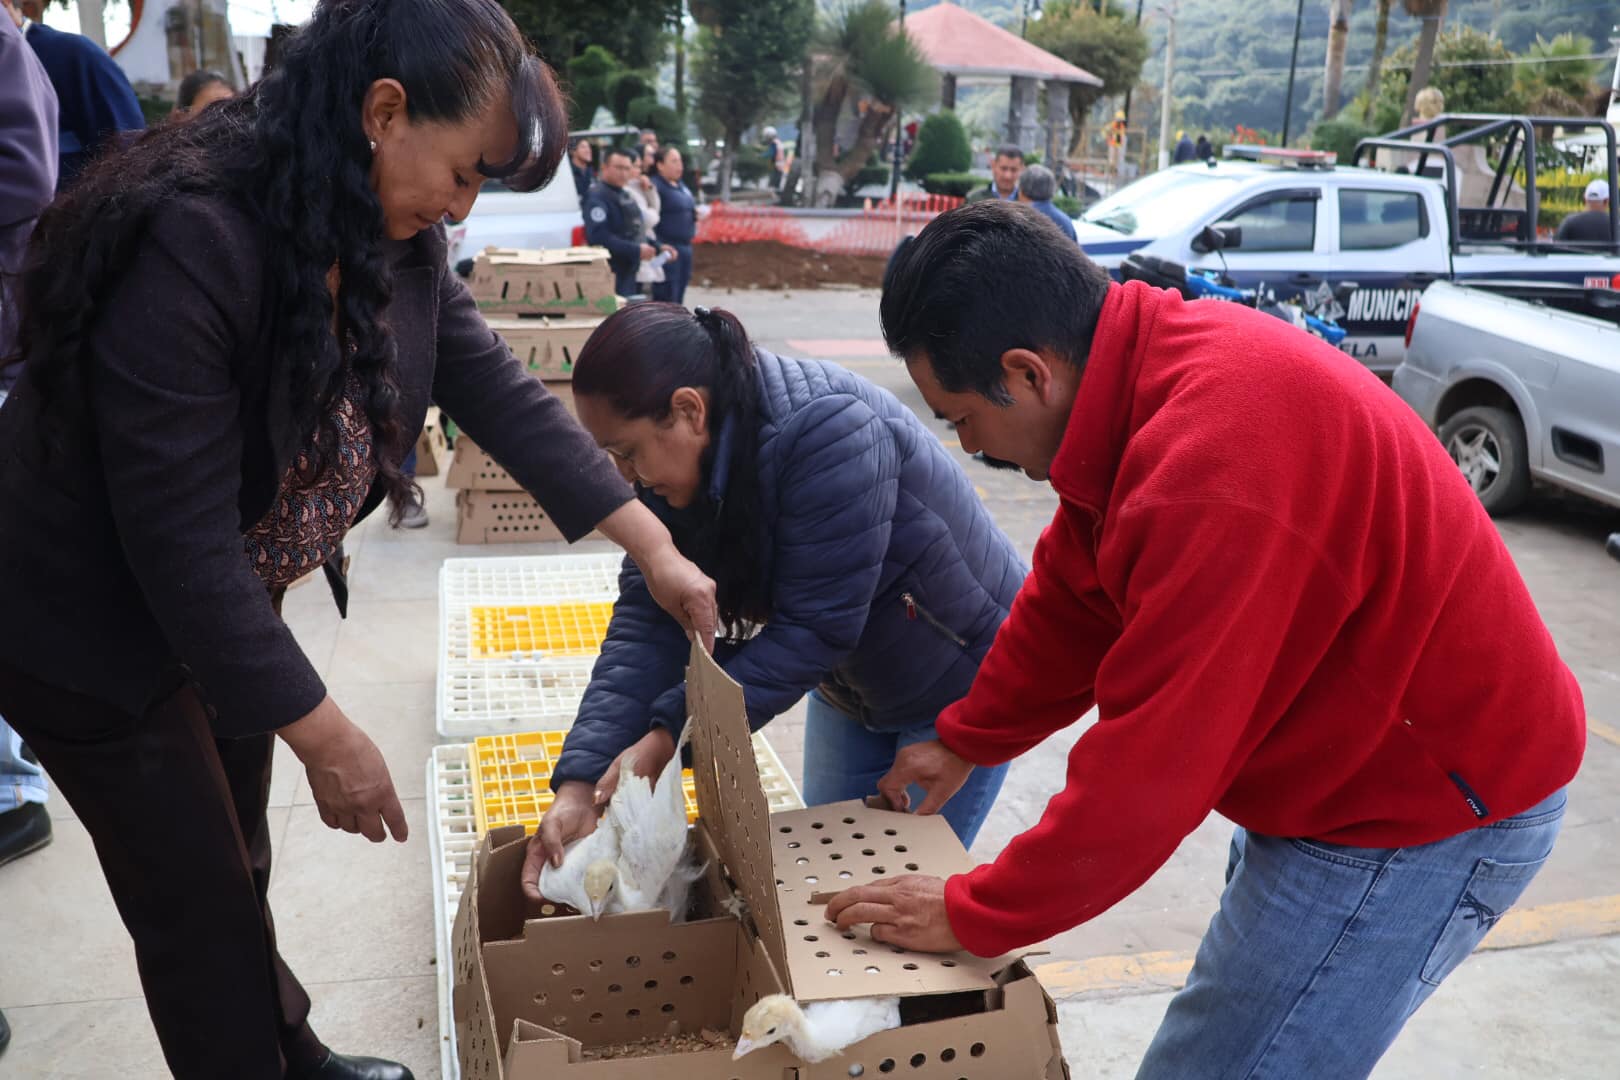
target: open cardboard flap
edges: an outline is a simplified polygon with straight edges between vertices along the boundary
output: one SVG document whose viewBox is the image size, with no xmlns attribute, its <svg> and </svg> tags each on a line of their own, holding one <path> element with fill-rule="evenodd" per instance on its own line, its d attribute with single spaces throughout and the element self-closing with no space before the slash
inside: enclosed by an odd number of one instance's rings
<svg viewBox="0 0 1620 1080">
<path fill-rule="evenodd" d="M 903 996 L 994 990 L 997 975 L 1018 957 L 980 958 L 964 952 L 948 955 L 916 953 L 872 941 L 867 927 L 841 933 L 825 919 L 824 904 L 810 902 L 813 895 L 912 872 L 945 877 L 972 869 L 973 862 L 944 818 L 868 808 L 859 800 L 770 815 L 753 753 L 742 690 L 703 649 L 694 646 L 688 671 L 688 709 L 699 814 L 744 899 L 761 938 L 793 997 L 802 1002 L 888 995 Z"/>
</svg>

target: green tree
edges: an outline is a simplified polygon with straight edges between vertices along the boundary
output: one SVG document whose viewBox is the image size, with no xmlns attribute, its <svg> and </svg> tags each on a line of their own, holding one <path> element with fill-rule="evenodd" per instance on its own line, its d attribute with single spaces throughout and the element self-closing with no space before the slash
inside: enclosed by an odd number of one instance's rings
<svg viewBox="0 0 1620 1080">
<path fill-rule="evenodd" d="M 803 63 L 814 25 L 814 0 L 706 0 L 703 6 L 708 22 L 700 28 L 695 50 L 694 71 L 699 111 L 711 118 L 724 134 L 726 147 L 720 175 L 721 198 L 730 198 L 732 164 L 743 133 L 792 96 L 796 88 L 795 75 Z"/>
<path fill-rule="evenodd" d="M 1594 42 L 1588 37 L 1567 32 L 1548 40 L 1540 37 L 1528 48 L 1528 57 L 1546 62 L 1520 65 L 1515 75 L 1516 87 L 1525 111 L 1539 115 L 1579 115 L 1583 113 L 1594 82 L 1600 73 L 1599 62 L 1583 58 L 1594 53 Z"/>
<path fill-rule="evenodd" d="M 905 169 L 905 176 L 920 182 L 933 173 L 966 173 L 972 166 L 972 151 L 966 130 L 954 111 L 944 110 L 926 117 L 919 129 L 915 147 Z"/>
<path fill-rule="evenodd" d="M 1082 136 L 1087 116 L 1099 98 L 1120 96 L 1138 83 L 1148 52 L 1148 38 L 1141 28 L 1112 4 L 1098 4 L 1100 12 L 1085 0 L 1056 0 L 1045 8 L 1039 21 L 1029 23 L 1028 38 L 1033 43 L 1103 80 L 1103 86 L 1073 85 L 1070 89 L 1070 110 L 1078 138 Z"/>
<path fill-rule="evenodd" d="M 1362 95 L 1363 105 L 1362 123 L 1367 124 L 1373 122 L 1375 106 L 1381 81 L 1381 71 L 1387 45 L 1389 21 L 1393 0 L 1378 0 L 1373 51 L 1369 60 L 1365 85 Z"/>
<path fill-rule="evenodd" d="M 1447 111 L 1455 113 L 1512 112 L 1519 107 L 1512 66 L 1501 63 L 1469 64 L 1473 61 L 1512 59 L 1512 55 L 1502 42 L 1470 27 L 1462 26 L 1439 36 L 1434 47 L 1435 72 L 1429 83 L 1444 94 Z M 1374 114 L 1376 128 L 1386 131 L 1398 126 L 1415 95 L 1408 84 L 1413 74 L 1415 46 L 1410 42 L 1393 53 L 1383 77 Z"/>
<path fill-rule="evenodd" d="M 935 84 L 935 75 L 910 38 L 898 29 L 896 9 L 883 0 L 865 0 L 840 7 L 818 27 L 815 42 L 812 121 L 815 127 L 816 169 L 822 178 L 835 173 L 839 179 L 830 189 L 849 184 L 879 146 L 885 143 L 889 123 L 903 106 L 924 96 Z M 855 141 L 839 155 L 836 135 L 847 106 L 853 102 L 859 111 L 860 120 Z"/>
<path fill-rule="evenodd" d="M 592 45 L 580 55 L 569 60 L 565 68 L 571 93 L 571 126 L 577 129 L 589 127 L 598 109 L 610 105 L 608 86 L 623 70 L 617 58 L 601 45 Z"/>
<path fill-rule="evenodd" d="M 594 0 L 500 0 L 518 26 L 554 66 L 564 69 L 570 60 L 593 47 L 601 47 L 621 59 L 627 68 L 648 69 L 660 62 L 668 46 L 670 29 L 679 23 L 681 5 L 679 0 L 614 0 L 613 4 Z"/>
<path fill-rule="evenodd" d="M 607 80 L 606 89 L 607 105 L 620 123 L 634 123 L 629 117 L 632 104 L 641 98 L 652 97 L 656 102 L 656 89 L 651 79 L 643 72 L 627 69 L 616 72 Z"/>
</svg>

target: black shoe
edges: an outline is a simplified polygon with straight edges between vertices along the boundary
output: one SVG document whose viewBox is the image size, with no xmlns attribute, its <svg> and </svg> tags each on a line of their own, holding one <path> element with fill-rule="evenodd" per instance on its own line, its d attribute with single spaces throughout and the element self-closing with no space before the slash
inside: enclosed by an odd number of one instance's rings
<svg viewBox="0 0 1620 1080">
<path fill-rule="evenodd" d="M 3 1012 L 0 1012 L 0 1054 L 2 1054 L 9 1043 L 11 1032 Z"/>
<path fill-rule="evenodd" d="M 405 1066 L 394 1062 L 373 1058 L 341 1055 L 330 1053 L 322 1065 L 313 1071 L 300 1074 L 301 1080 L 415 1080 L 412 1072 Z"/>
<path fill-rule="evenodd" d="M 52 836 L 52 827 L 48 811 L 43 804 L 30 802 L 0 815 L 0 866 L 50 844 Z"/>
</svg>

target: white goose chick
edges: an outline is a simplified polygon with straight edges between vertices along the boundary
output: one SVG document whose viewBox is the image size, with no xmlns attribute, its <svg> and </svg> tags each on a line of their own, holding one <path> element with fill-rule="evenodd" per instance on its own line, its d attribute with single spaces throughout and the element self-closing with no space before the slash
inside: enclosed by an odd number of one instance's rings
<svg viewBox="0 0 1620 1080">
<path fill-rule="evenodd" d="M 760 999 L 744 1015 L 740 1037 L 734 1052 L 734 1060 L 754 1050 L 780 1042 L 803 1061 L 814 1064 L 839 1055 L 848 1047 L 874 1034 L 899 1027 L 901 1022 L 898 996 L 811 1002 L 803 1006 L 785 995 L 770 995 Z"/>
<path fill-rule="evenodd" d="M 631 756 L 621 760 L 619 784 L 609 804 L 606 820 L 612 823 L 619 838 L 616 893 L 623 911 L 652 910 L 666 906 L 666 887 L 676 873 L 687 847 L 687 825 L 684 793 L 681 778 L 681 751 L 688 741 L 692 725 L 687 724 L 671 758 L 658 777 L 656 788 L 634 771 Z"/>
<path fill-rule="evenodd" d="M 618 878 L 616 868 L 620 845 L 615 823 L 604 817 L 593 832 L 565 847 L 563 866 L 554 869 L 548 860 L 542 867 L 539 883 L 540 894 L 554 903 L 565 904 L 595 919 L 616 909 Z"/>
</svg>

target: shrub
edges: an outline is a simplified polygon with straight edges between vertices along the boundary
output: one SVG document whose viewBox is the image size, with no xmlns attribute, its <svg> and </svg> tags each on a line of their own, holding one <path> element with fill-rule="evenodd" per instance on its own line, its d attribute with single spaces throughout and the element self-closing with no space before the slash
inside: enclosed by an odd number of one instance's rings
<svg viewBox="0 0 1620 1080">
<path fill-rule="evenodd" d="M 967 172 L 942 172 L 927 175 L 923 182 L 924 189 L 931 194 L 964 197 L 977 188 L 985 186 L 987 182 L 983 177 Z"/>
<path fill-rule="evenodd" d="M 629 117 L 632 104 L 647 96 L 656 99 L 655 88 L 646 76 L 634 70 L 621 70 L 607 77 L 605 88 L 608 106 L 620 123 L 636 123 Z"/>
<path fill-rule="evenodd" d="M 653 96 L 644 96 L 631 103 L 627 111 L 626 122 L 637 127 L 657 131 L 661 145 L 675 145 L 686 151 L 685 124 L 679 114 L 671 107 L 661 104 Z"/>
<path fill-rule="evenodd" d="M 860 169 L 853 178 L 849 186 L 851 191 L 875 184 L 887 185 L 890 179 L 891 171 L 888 166 L 870 165 Z"/>
<path fill-rule="evenodd" d="M 1310 133 L 1309 142 L 1312 149 L 1335 152 L 1340 164 L 1348 165 L 1358 141 L 1374 136 L 1372 129 L 1354 121 L 1340 118 L 1321 122 Z"/>
<path fill-rule="evenodd" d="M 736 151 L 733 166 L 733 181 L 748 184 L 757 183 L 768 175 L 771 165 L 763 148 L 748 146 L 740 146 Z"/>
<path fill-rule="evenodd" d="M 972 151 L 966 130 L 954 111 L 944 110 L 927 117 L 919 129 L 914 149 L 904 171 L 905 176 L 915 181 L 921 181 L 931 174 L 940 173 L 966 172 L 972 166 Z"/>
<path fill-rule="evenodd" d="M 1071 218 L 1077 217 L 1082 209 L 1081 201 L 1077 198 L 1060 194 L 1055 196 L 1052 201 L 1054 206 Z"/>
</svg>

